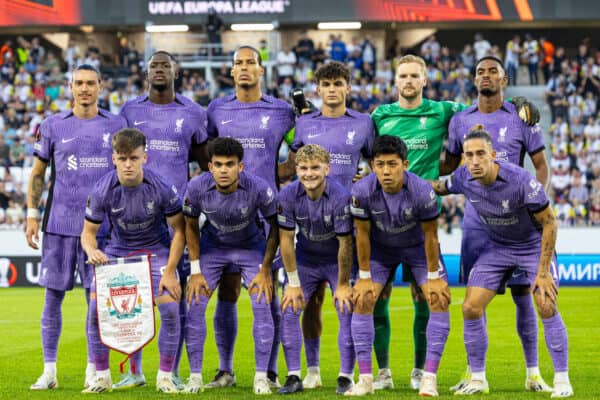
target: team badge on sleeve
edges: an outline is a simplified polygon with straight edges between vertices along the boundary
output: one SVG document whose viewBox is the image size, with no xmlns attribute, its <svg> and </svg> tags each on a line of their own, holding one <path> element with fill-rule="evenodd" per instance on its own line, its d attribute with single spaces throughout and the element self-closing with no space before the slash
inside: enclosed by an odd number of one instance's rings
<svg viewBox="0 0 600 400">
<path fill-rule="evenodd" d="M 91 197 L 89 196 L 88 195 L 86 205 L 85 214 L 89 216 L 92 216 L 93 213 L 90 206 L 91 206 Z"/>
</svg>

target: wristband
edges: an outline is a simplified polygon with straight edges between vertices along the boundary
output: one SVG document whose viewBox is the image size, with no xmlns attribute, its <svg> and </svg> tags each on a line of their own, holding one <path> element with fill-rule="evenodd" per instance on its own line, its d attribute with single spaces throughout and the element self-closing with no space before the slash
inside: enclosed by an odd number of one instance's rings
<svg viewBox="0 0 600 400">
<path fill-rule="evenodd" d="M 195 259 L 197 260 L 191 260 L 190 263 L 190 275 L 196 275 L 201 274 L 201 271 L 199 259 Z"/>
<path fill-rule="evenodd" d="M 433 272 L 429 272 L 429 270 L 427 274 L 427 279 L 429 280 L 438 279 L 440 278 L 439 269 L 438 271 Z"/>
<path fill-rule="evenodd" d="M 38 209 L 34 208 L 28 208 L 27 211 L 27 218 L 33 218 L 38 219 L 40 215 L 40 213 Z"/>
<path fill-rule="evenodd" d="M 359 270 L 359 279 L 371 279 L 371 275 L 370 271 L 365 271 Z"/>
<path fill-rule="evenodd" d="M 298 272 L 297 269 L 296 271 L 290 272 L 288 272 L 286 271 L 289 286 L 292 287 L 296 288 L 301 286 L 300 283 Z"/>
</svg>

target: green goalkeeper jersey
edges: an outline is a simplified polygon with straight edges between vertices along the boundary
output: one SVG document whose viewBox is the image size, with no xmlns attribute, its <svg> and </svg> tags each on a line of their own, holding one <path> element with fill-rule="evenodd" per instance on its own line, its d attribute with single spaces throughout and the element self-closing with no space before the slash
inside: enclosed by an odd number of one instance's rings
<svg viewBox="0 0 600 400">
<path fill-rule="evenodd" d="M 439 163 L 443 144 L 448 135 L 448 124 L 454 114 L 468 107 L 459 103 L 444 101 L 434 101 L 423 99 L 422 104 L 414 109 L 402 109 L 397 102 L 379 106 L 371 115 L 379 135 L 392 135 L 400 138 L 407 144 L 409 165 L 408 170 L 427 180 L 433 180 L 439 178 Z"/>
</svg>

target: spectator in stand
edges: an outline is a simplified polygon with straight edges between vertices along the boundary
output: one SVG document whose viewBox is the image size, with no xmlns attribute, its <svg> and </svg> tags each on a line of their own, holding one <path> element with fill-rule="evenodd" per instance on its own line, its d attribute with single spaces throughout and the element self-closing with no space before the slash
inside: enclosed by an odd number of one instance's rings
<svg viewBox="0 0 600 400">
<path fill-rule="evenodd" d="M 0 65 L 4 65 L 7 60 L 11 58 L 14 52 L 12 48 L 12 41 L 10 40 L 6 40 L 0 49 Z"/>
<path fill-rule="evenodd" d="M 478 60 L 482 58 L 487 55 L 490 51 L 492 47 L 489 41 L 485 40 L 481 33 L 477 33 L 475 36 L 475 40 L 473 44 L 473 48 L 475 53 L 475 59 Z"/>
<path fill-rule="evenodd" d="M 10 166 L 10 146 L 5 142 L 4 135 L 0 133 L 0 167 L 4 168 L 5 167 Z"/>
<path fill-rule="evenodd" d="M 270 60 L 270 50 L 268 46 L 268 44 L 266 40 L 262 39 L 261 41 L 260 39 L 258 50 L 260 54 L 261 60 L 264 63 Z"/>
<path fill-rule="evenodd" d="M 71 70 L 75 67 L 80 63 L 80 55 L 78 47 L 73 39 L 69 39 L 68 45 L 66 49 L 64 50 L 63 54 L 63 58 L 67 65 L 67 70 Z"/>
<path fill-rule="evenodd" d="M 559 117 L 568 122 L 569 113 L 568 112 L 569 104 L 565 90 L 565 85 L 561 85 L 558 86 L 556 94 L 554 97 L 552 105 L 554 111 L 554 115 L 557 120 Z"/>
<path fill-rule="evenodd" d="M 116 115 L 119 115 L 122 106 L 127 100 L 124 89 L 122 85 L 118 85 L 114 91 L 110 93 L 109 102 L 109 108 L 110 112 Z"/>
<path fill-rule="evenodd" d="M 520 39 L 519 35 L 515 35 L 512 39 L 507 42 L 506 47 L 505 67 L 508 79 L 508 85 L 517 85 L 518 72 L 521 54 L 521 50 Z"/>
<path fill-rule="evenodd" d="M 128 41 L 126 37 L 122 36 L 119 40 L 119 44 L 115 58 L 115 64 L 121 67 L 121 72 L 128 70 L 129 64 L 130 58 L 129 60 L 130 49 Z"/>
<path fill-rule="evenodd" d="M 297 59 L 295 54 L 289 47 L 285 46 L 277 53 L 277 58 L 278 83 L 281 84 L 288 78 L 293 81 L 294 76 L 295 72 L 295 66 Z"/>
<path fill-rule="evenodd" d="M 376 50 L 375 45 L 371 41 L 369 37 L 365 37 L 365 38 L 361 45 L 361 54 L 363 67 L 363 71 L 365 71 L 368 65 L 370 70 L 374 74 L 376 70 L 376 64 L 377 60 L 376 55 Z"/>
<path fill-rule="evenodd" d="M 42 46 L 41 45 L 38 37 L 34 37 L 31 42 L 31 44 L 29 52 L 29 56 L 32 60 L 34 64 L 41 64 L 44 59 L 46 51 L 44 47 Z"/>
<path fill-rule="evenodd" d="M 212 55 L 222 55 L 222 42 L 221 33 L 225 28 L 223 21 L 217 13 L 213 7 L 209 7 L 208 14 L 206 26 L 206 30 L 208 37 L 209 44 L 215 47 L 211 47 L 209 54 Z"/>
<path fill-rule="evenodd" d="M 574 213 L 573 208 L 570 203 L 568 203 L 564 195 L 560 195 L 557 202 L 554 207 L 554 213 L 558 222 L 559 222 L 559 226 L 572 226 L 573 222 Z"/>
<path fill-rule="evenodd" d="M 600 226 L 600 196 L 597 196 L 592 199 L 589 211 L 589 225 L 594 226 Z"/>
<path fill-rule="evenodd" d="M 332 35 L 333 37 L 331 42 L 331 46 L 330 55 L 331 60 L 340 62 L 344 63 L 348 55 L 345 42 L 342 39 L 342 35 L 340 34 L 338 35 Z"/>
<path fill-rule="evenodd" d="M 302 63 L 312 68 L 313 59 L 313 55 L 315 48 L 313 40 L 308 36 L 307 30 L 301 30 L 300 37 L 296 45 L 295 50 L 298 61 L 298 63 Z"/>
<path fill-rule="evenodd" d="M 21 142 L 20 138 L 16 137 L 13 142 L 10 153 L 11 166 L 23 167 L 25 159 L 25 149 Z"/>
<path fill-rule="evenodd" d="M 431 62 L 435 63 L 439 60 L 440 56 L 440 44 L 436 39 L 435 35 L 430 35 L 426 40 L 421 46 L 421 55 L 427 55 L 428 59 L 430 56 Z"/>
<path fill-rule="evenodd" d="M 525 62 L 527 63 L 530 81 L 531 85 L 538 85 L 538 73 L 539 61 L 540 49 L 537 40 L 533 38 L 531 34 L 527 33 L 525 41 L 523 45 L 523 57 Z"/>
<path fill-rule="evenodd" d="M 476 60 L 475 59 L 475 53 L 472 46 L 469 44 L 465 44 L 463 50 L 460 54 L 460 61 L 463 65 L 464 67 L 468 69 L 469 73 L 469 74 L 474 75 L 474 68 Z"/>
<path fill-rule="evenodd" d="M 555 53 L 555 48 L 553 43 L 544 37 L 540 37 L 541 57 L 541 64 L 544 77 L 544 82 L 546 82 L 550 79 L 552 65 Z"/>
<path fill-rule="evenodd" d="M 15 54 L 15 61 L 17 66 L 21 66 L 21 65 L 25 64 L 29 56 L 29 51 L 32 45 L 20 35 L 17 39 L 17 46 Z"/>
<path fill-rule="evenodd" d="M 224 93 L 222 94 L 228 95 L 233 92 L 234 84 L 229 67 L 224 62 L 220 68 L 220 69 L 216 71 L 215 76 L 215 81 L 216 81 L 219 93 Z"/>
</svg>

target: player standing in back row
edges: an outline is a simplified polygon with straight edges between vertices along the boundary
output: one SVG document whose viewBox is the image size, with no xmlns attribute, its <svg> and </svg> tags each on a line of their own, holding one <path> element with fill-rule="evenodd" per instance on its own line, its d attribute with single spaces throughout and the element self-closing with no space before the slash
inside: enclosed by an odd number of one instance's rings
<svg viewBox="0 0 600 400">
<path fill-rule="evenodd" d="M 42 252 L 42 267 L 39 284 L 46 288 L 41 323 L 42 346 L 44 357 L 44 372 L 32 386 L 32 390 L 52 389 L 58 387 L 56 365 L 59 336 L 62 328 L 62 303 L 66 291 L 73 289 L 76 270 L 78 271 L 89 303 L 90 284 L 93 278 L 93 268 L 85 263 L 85 255 L 81 247 L 79 236 L 83 227 L 83 219 L 87 196 L 98 180 L 112 169 L 111 158 L 111 134 L 126 126 L 123 119 L 98 108 L 97 101 L 102 87 L 99 72 L 92 66 L 85 64 L 75 68 L 70 88 L 74 98 L 74 106 L 72 110 L 56 114 L 45 120 L 38 130 L 34 147 L 35 160 L 29 181 L 26 238 L 30 247 L 38 249 L 39 214 L 38 210 L 44 187 L 44 179 L 47 166 L 51 165 L 51 184 L 42 227 L 44 234 Z M 88 365 L 86 371 L 85 388 L 93 381 L 95 372 L 91 347 L 88 340 Z M 99 233 L 99 241 L 103 242 L 108 230 L 103 228 Z"/>
<path fill-rule="evenodd" d="M 232 137 L 242 144 L 245 154 L 244 163 L 246 171 L 265 179 L 274 191 L 279 191 L 278 168 L 278 153 L 283 140 L 291 145 L 295 116 L 289 104 L 283 101 L 262 93 L 260 83 L 264 71 L 259 52 L 251 46 L 240 46 L 234 54 L 231 74 L 235 83 L 235 94 L 213 100 L 208 107 L 208 133 L 210 138 L 221 137 Z M 237 334 L 237 308 L 236 303 L 240 293 L 241 277 L 239 270 L 231 268 L 224 271 L 219 284 L 218 298 L 214 319 L 215 337 L 219 354 L 219 371 L 212 382 L 206 384 L 207 389 L 235 385 L 233 369 L 233 356 L 235 341 Z M 277 362 L 280 339 L 281 312 L 277 293 L 277 280 L 273 278 L 274 286 L 274 293 L 271 305 L 272 316 L 275 327 L 273 345 L 268 370 L 268 377 L 273 387 L 279 387 L 277 376 Z M 273 269 L 275 275 L 280 265 L 280 260 L 276 260 Z"/>
<path fill-rule="evenodd" d="M 176 61 L 170 53 L 163 51 L 157 51 L 149 58 L 147 69 L 148 92 L 125 103 L 121 110 L 121 115 L 125 117 L 129 127 L 139 129 L 147 138 L 148 163 L 145 167 L 157 173 L 165 180 L 175 185 L 180 196 L 184 195 L 189 177 L 188 168 L 188 161 L 196 161 L 206 169 L 205 152 L 207 117 L 201 106 L 186 97 L 176 93 L 174 85 L 178 73 Z M 124 389 L 142 385 L 146 382 L 142 370 L 142 351 L 134 354 L 136 369 L 135 374 L 131 371 L 119 382 L 114 385 L 114 389 Z M 181 391 L 183 384 L 179 375 L 179 361 L 182 353 L 183 331 L 181 333 L 173 377 L 174 382 Z M 184 288 L 189 274 L 189 264 L 181 262 L 177 268 L 182 288 Z M 186 306 L 182 298 L 180 305 L 181 327 L 185 325 Z"/>
</svg>

